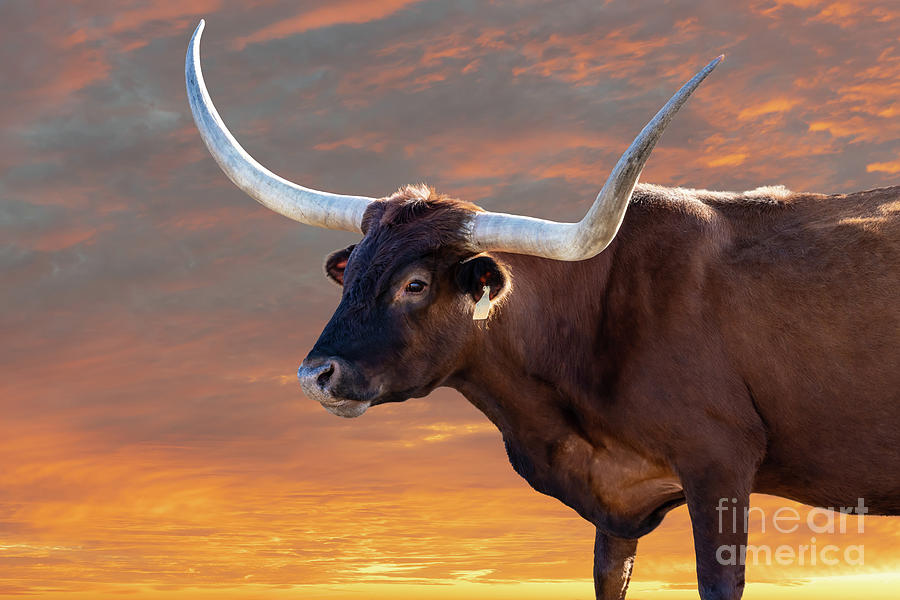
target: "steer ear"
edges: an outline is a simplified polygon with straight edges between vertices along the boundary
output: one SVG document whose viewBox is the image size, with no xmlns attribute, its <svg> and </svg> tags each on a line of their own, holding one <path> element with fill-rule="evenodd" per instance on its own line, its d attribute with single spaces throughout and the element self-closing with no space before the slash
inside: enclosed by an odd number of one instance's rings
<svg viewBox="0 0 900 600">
<path fill-rule="evenodd" d="M 335 282 L 339 285 L 343 286 L 344 272 L 350 255 L 355 245 L 351 245 L 346 248 L 336 251 L 329 255 L 326 259 L 324 268 L 327 277 Z"/>
<path fill-rule="evenodd" d="M 489 256 L 485 255 L 479 255 L 460 263 L 457 273 L 457 283 L 462 291 L 469 294 L 475 302 L 483 296 L 483 286 L 490 286 L 490 293 L 489 297 L 492 301 L 505 290 L 508 284 L 508 277 L 505 269 Z"/>
</svg>

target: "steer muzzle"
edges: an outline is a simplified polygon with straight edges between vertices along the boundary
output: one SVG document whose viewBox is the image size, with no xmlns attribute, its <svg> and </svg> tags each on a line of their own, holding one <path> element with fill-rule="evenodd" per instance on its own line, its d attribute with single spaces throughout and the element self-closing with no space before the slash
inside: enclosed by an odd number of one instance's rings
<svg viewBox="0 0 900 600">
<path fill-rule="evenodd" d="M 347 418 L 357 417 L 364 413 L 371 404 L 371 400 L 362 398 L 358 392 L 361 386 L 360 376 L 350 364 L 337 357 L 308 356 L 298 369 L 298 378 L 304 392 L 308 397 L 321 403 L 324 408 L 333 414 Z"/>
</svg>

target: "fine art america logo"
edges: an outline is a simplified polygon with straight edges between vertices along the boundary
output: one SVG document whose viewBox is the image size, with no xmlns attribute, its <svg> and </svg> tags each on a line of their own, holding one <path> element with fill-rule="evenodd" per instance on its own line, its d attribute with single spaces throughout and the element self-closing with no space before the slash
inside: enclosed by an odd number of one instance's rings
<svg viewBox="0 0 900 600">
<path fill-rule="evenodd" d="M 864 565 L 864 546 L 860 544 L 841 546 L 831 543 L 823 545 L 817 543 L 816 534 L 846 534 L 854 531 L 860 534 L 864 532 L 864 516 L 868 511 L 863 499 L 859 498 L 856 507 L 820 508 L 810 508 L 804 517 L 796 508 L 782 507 L 774 511 L 770 519 L 762 508 L 754 507 L 739 509 L 736 498 L 721 498 L 716 508 L 719 518 L 719 534 L 749 534 L 751 516 L 760 520 L 760 533 L 772 533 L 791 534 L 809 532 L 808 542 L 796 545 L 782 544 L 773 546 L 768 544 L 722 545 L 717 549 L 717 560 L 724 565 L 746 564 L 813 565 L 835 566 L 839 564 Z M 849 515 L 855 515 L 855 522 L 848 525 Z"/>
</svg>

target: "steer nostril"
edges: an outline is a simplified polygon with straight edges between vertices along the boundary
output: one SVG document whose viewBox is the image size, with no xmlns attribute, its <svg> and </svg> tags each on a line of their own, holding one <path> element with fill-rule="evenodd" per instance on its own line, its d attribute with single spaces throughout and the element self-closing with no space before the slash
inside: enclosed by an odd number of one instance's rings
<svg viewBox="0 0 900 600">
<path fill-rule="evenodd" d="M 302 387 L 307 395 L 319 399 L 322 395 L 331 396 L 332 388 L 341 380 L 342 372 L 340 359 L 332 358 L 314 357 L 305 359 L 298 370 L 298 378 Z"/>
<path fill-rule="evenodd" d="M 335 370 L 334 363 L 332 362 L 327 365 L 316 377 L 316 381 L 319 387 L 325 388 L 332 376 Z"/>
</svg>

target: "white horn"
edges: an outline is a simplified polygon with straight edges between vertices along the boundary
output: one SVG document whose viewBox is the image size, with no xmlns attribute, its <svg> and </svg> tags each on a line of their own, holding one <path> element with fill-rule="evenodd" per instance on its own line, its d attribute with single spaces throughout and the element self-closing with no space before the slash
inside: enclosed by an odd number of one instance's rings
<svg viewBox="0 0 900 600">
<path fill-rule="evenodd" d="M 478 250 L 493 250 L 540 256 L 553 259 L 572 261 L 588 259 L 600 253 L 614 238 L 624 217 L 633 189 L 644 166 L 659 138 L 671 119 L 695 89 L 723 59 L 723 54 L 707 65 L 679 90 L 644 128 L 618 161 L 591 208 L 579 223 L 564 223 L 502 213 L 476 212 L 470 225 L 470 242 Z"/>
<path fill-rule="evenodd" d="M 205 22 L 201 20 L 191 39 L 186 56 L 185 71 L 187 93 L 194 119 L 203 140 L 215 160 L 233 183 L 260 203 L 276 212 L 299 222 L 330 229 L 360 232 L 363 215 L 372 198 L 341 195 L 318 191 L 297 185 L 274 174 L 255 161 L 238 143 L 223 123 L 211 100 L 203 78 L 200 63 L 200 41 Z"/>
</svg>

